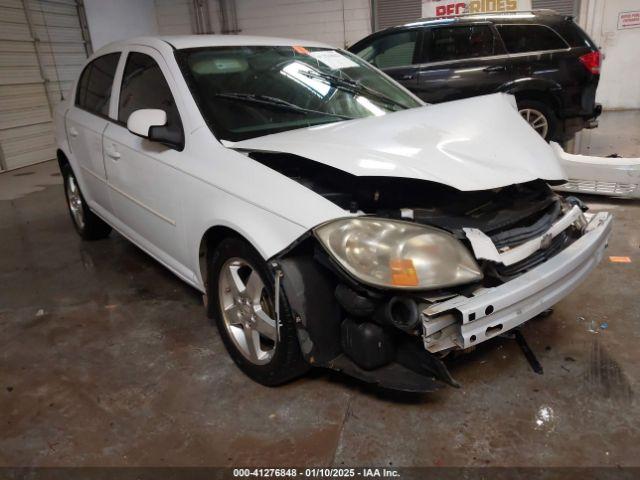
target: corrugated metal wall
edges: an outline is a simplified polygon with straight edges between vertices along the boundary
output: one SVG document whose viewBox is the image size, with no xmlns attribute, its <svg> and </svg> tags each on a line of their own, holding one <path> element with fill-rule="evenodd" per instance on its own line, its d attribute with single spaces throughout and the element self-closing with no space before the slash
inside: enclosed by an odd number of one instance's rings
<svg viewBox="0 0 640 480">
<path fill-rule="evenodd" d="M 193 4 L 193 0 L 155 0 L 156 10 L 158 25 L 158 30 L 161 35 L 182 35 L 195 33 L 192 27 Z"/>
<path fill-rule="evenodd" d="M 55 157 L 51 111 L 60 100 L 61 94 L 69 90 L 87 56 L 89 47 L 85 40 L 85 34 L 80 22 L 79 4 L 74 0 L 0 0 L 0 169 L 12 169 L 50 159 Z"/>
<path fill-rule="evenodd" d="M 375 20 L 375 31 L 394 26 L 400 25 L 414 21 L 422 17 L 422 4 L 421 0 L 374 0 Z"/>
<path fill-rule="evenodd" d="M 533 9 L 551 9 L 561 14 L 577 16 L 579 11 L 580 0 L 533 0 L 532 5 Z"/>
<path fill-rule="evenodd" d="M 239 33 L 245 35 L 260 35 L 296 38 L 320 41 L 339 47 L 352 44 L 371 33 L 371 15 L 370 0 L 235 0 L 235 11 Z M 161 34 L 177 34 L 196 33 L 194 6 L 193 0 L 155 0 L 157 12 L 159 30 Z M 224 30 L 220 13 L 220 0 L 198 0 L 206 5 L 209 16 L 209 23 L 213 32 L 219 34 Z M 419 8 L 421 0 L 416 0 Z"/>
</svg>

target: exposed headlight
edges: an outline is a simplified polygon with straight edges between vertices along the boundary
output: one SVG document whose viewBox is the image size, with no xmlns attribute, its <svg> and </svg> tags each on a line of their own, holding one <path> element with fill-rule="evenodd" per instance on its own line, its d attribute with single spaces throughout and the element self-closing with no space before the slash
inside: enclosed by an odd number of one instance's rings
<svg viewBox="0 0 640 480">
<path fill-rule="evenodd" d="M 468 283 L 482 279 L 482 273 L 475 260 L 464 246 L 450 234 L 441 230 L 408 222 L 368 217 L 335 220 L 321 226 L 314 230 L 317 237 L 326 249 L 349 274 L 367 284 L 378 287 L 395 288 L 411 290 L 436 289 Z"/>
</svg>

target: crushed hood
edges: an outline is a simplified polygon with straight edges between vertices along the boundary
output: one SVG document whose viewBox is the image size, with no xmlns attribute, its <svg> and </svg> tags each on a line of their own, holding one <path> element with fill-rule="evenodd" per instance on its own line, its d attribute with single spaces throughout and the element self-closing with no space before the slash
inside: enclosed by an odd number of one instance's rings
<svg viewBox="0 0 640 480">
<path fill-rule="evenodd" d="M 358 176 L 406 177 L 441 183 L 463 191 L 490 189 L 540 179 L 550 181 L 565 180 L 565 175 L 552 148 L 521 118 L 514 105 L 512 97 L 500 93 L 400 111 L 377 117 L 371 117 L 288 131 L 233 143 L 225 142 L 230 148 L 290 153 L 316 161 Z"/>
</svg>

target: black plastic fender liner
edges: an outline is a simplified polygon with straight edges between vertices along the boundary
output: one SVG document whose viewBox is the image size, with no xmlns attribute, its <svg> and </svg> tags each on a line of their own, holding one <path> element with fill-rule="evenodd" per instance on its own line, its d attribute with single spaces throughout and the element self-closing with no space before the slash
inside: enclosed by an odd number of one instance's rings
<svg viewBox="0 0 640 480">
<path fill-rule="evenodd" d="M 342 318 L 340 308 L 335 298 L 334 293 L 337 282 L 333 274 L 323 267 L 309 253 L 294 254 L 275 260 L 271 263 L 282 272 L 281 283 L 282 291 L 293 313 L 303 356 L 309 363 L 321 366 L 341 354 L 341 324 Z"/>
</svg>

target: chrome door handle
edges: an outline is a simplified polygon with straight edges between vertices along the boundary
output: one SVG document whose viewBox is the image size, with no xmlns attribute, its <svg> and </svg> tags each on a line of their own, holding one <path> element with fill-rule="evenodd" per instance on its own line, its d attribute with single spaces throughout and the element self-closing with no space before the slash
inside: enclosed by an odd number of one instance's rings
<svg viewBox="0 0 640 480">
<path fill-rule="evenodd" d="M 492 66 L 489 66 L 483 69 L 483 71 L 488 72 L 494 72 L 505 71 L 506 69 L 504 66 L 500 65 L 496 65 Z"/>
<path fill-rule="evenodd" d="M 404 80 L 411 80 L 415 78 L 417 76 L 414 74 L 406 74 L 401 77 L 403 81 Z"/>
<path fill-rule="evenodd" d="M 108 148 L 104 150 L 108 156 L 113 159 L 116 160 L 120 159 L 121 155 L 120 153 L 115 150 L 115 148 L 110 149 Z"/>
<path fill-rule="evenodd" d="M 79 134 L 79 133 L 74 127 L 70 127 L 69 130 L 69 135 L 73 137 L 77 137 Z"/>
</svg>

